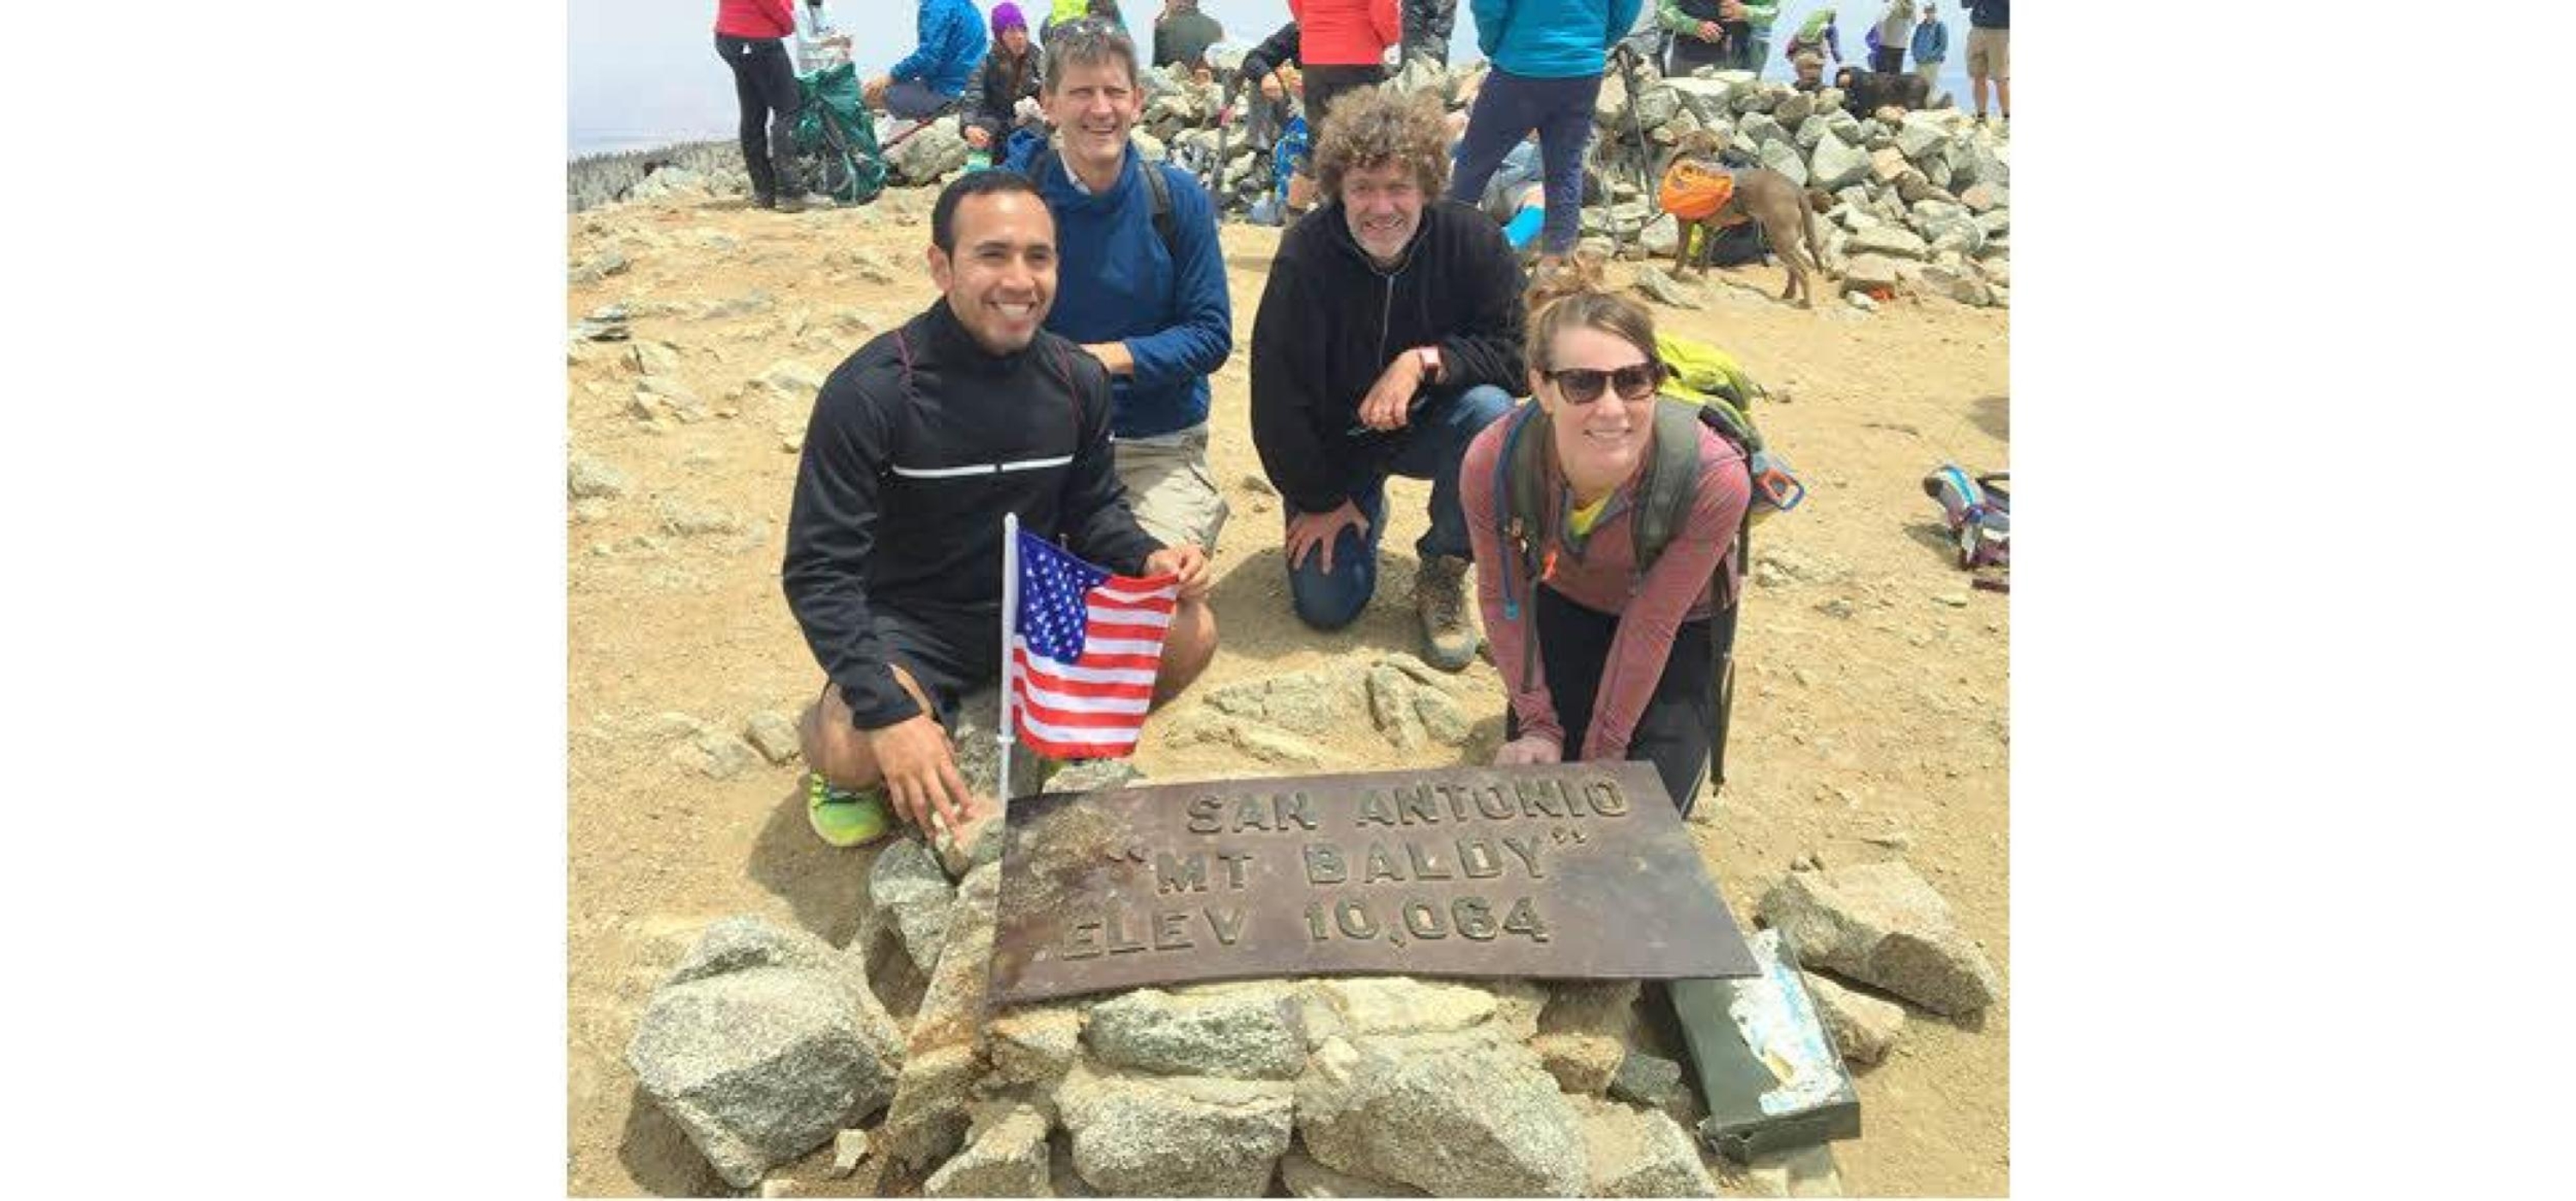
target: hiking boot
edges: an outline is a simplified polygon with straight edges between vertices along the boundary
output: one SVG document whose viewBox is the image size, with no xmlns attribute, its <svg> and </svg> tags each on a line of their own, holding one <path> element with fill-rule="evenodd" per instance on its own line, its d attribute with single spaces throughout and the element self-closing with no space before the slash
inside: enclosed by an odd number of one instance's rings
<svg viewBox="0 0 2576 1201">
<path fill-rule="evenodd" d="M 776 207 L 776 195 L 772 192 L 755 190 L 752 195 L 752 206 L 757 209 L 770 210 Z"/>
<path fill-rule="evenodd" d="M 897 828 L 883 784 L 864 790 L 847 790 L 829 784 L 819 772 L 807 772 L 808 824 L 825 844 L 841 848 L 863 846 L 890 835 Z"/>
<path fill-rule="evenodd" d="M 788 213 L 829 209 L 835 206 L 829 195 L 817 192 L 808 192 L 793 196 L 779 198 L 774 206 L 777 212 Z"/>
<path fill-rule="evenodd" d="M 1423 626 L 1425 661 L 1441 671 L 1462 671 L 1475 656 L 1482 637 L 1467 618 L 1464 583 L 1469 561 L 1460 557 L 1442 555 L 1426 560 L 1417 576 L 1414 603 Z"/>
</svg>

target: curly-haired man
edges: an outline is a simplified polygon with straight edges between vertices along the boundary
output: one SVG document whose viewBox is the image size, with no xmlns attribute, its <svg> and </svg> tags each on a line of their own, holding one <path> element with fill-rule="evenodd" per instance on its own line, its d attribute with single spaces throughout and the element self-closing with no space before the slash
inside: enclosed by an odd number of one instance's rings
<svg viewBox="0 0 2576 1201">
<path fill-rule="evenodd" d="M 1286 559 L 1294 609 L 1312 627 L 1337 630 L 1358 618 L 1374 592 L 1388 474 L 1431 480 L 1430 528 L 1415 545 L 1421 562 L 1414 593 L 1429 662 L 1456 671 L 1473 659 L 1480 638 L 1467 618 L 1462 582 L 1472 554 L 1457 477 L 1464 448 L 1483 426 L 1506 411 L 1523 379 L 1521 274 L 1499 227 L 1472 206 L 1440 198 L 1449 172 L 1445 127 L 1436 97 L 1367 90 L 1335 105 L 1316 147 L 1315 168 L 1326 202 L 1286 232 L 1271 266 L 1252 335 L 1251 391 L 1254 438 L 1269 479 L 1284 499 Z"/>
</svg>

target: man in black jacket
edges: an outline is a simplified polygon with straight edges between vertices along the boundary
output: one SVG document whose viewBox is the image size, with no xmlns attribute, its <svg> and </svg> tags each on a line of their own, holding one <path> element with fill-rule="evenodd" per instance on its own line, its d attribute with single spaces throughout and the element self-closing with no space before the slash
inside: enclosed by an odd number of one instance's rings
<svg viewBox="0 0 2576 1201">
<path fill-rule="evenodd" d="M 1513 392 L 1524 385 L 1522 276 L 1496 223 L 1472 207 L 1441 199 L 1450 165 L 1437 97 L 1370 90 L 1355 94 L 1335 113 L 1315 159 L 1326 202 L 1285 233 L 1273 262 L 1252 335 L 1251 404 L 1256 447 L 1286 509 L 1286 553 L 1294 611 L 1311 626 L 1335 630 L 1356 619 L 1374 592 L 1388 474 L 1431 480 L 1430 528 L 1419 541 L 1415 605 L 1424 626 L 1426 660 L 1453 672 L 1472 660 L 1480 638 L 1468 619 L 1463 583 L 1471 552 L 1456 476 L 1465 447 L 1483 426 L 1509 409 Z"/>
<path fill-rule="evenodd" d="M 1109 380 L 1099 362 L 1041 326 L 1055 292 L 1055 230 L 1050 212 L 1025 175 L 993 171 L 968 174 L 947 186 L 934 206 L 929 269 L 944 296 L 924 313 L 865 344 L 830 375 L 814 403 L 790 515 L 782 582 L 793 613 L 829 682 L 802 722 L 811 822 L 827 843 L 852 846 L 888 832 L 885 804 L 927 832 L 933 812 L 953 830 L 981 814 L 956 766 L 946 729 L 961 698 L 999 678 L 1002 515 L 1015 511 L 1024 529 L 1112 571 L 1131 575 L 1178 574 L 1181 587 L 1155 685 L 1158 702 L 1184 689 L 1214 653 L 1215 627 L 1204 600 L 1212 579 L 1201 547 L 1161 545 L 1132 518 L 1112 463 Z"/>
</svg>

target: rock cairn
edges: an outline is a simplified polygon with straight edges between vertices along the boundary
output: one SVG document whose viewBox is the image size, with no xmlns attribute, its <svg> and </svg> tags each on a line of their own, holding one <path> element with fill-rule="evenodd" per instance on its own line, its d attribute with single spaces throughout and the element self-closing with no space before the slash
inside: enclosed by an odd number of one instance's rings
<svg viewBox="0 0 2576 1201">
<path fill-rule="evenodd" d="M 718 921 L 648 1002 L 628 1054 L 643 1088 L 732 1185 L 779 1196 L 824 1167 L 873 1195 L 916 1190 L 927 1196 L 1258 1195 L 1281 1189 L 1296 1197 L 1460 1195 L 1715 1196 L 1721 1163 L 1690 1133 L 1697 1109 L 1681 1063 L 1647 1049 L 1635 983 L 1366 977 L 1252 980 L 1113 992 L 1003 1008 L 986 997 L 1000 879 L 998 822 L 968 849 L 895 840 L 867 866 L 868 912 L 846 950 L 751 917 Z M 1875 1062 L 1900 1038 L 1905 1001 L 1940 1014 L 1971 1014 L 2000 995 L 1997 973 L 1952 927 L 1942 900 L 1901 862 L 1793 874 L 1764 897 L 1759 914 L 1808 949 L 1808 965 L 1854 983 L 1810 977 L 1824 1017 L 1854 1063 Z M 1307 709 L 1347 714 L 1362 696 L 1386 733 L 1424 722 L 1419 704 L 1440 693 L 1396 656 L 1349 675 L 1244 683 L 1207 706 L 1222 721 L 1296 737 Z M 1828 1153 L 1815 1148 L 1748 1167 L 1741 1188 L 1799 1172 L 1799 1196 L 1837 1193 Z M 1137 780 L 1126 763 L 1091 763 L 1060 771 L 1051 789 L 1095 792 Z M 989 738 L 963 738 L 970 786 L 990 790 L 996 765 Z M 577 465 L 573 487 L 597 493 L 620 483 Z M 966 704 L 970 728 L 989 732 L 990 693 Z"/>
<path fill-rule="evenodd" d="M 1897 295 L 1939 295 L 1970 305 L 2009 305 L 2009 144 L 1953 108 L 1850 114 L 1835 88 L 1808 94 L 1747 72 L 1713 70 L 1667 79 L 1640 65 L 1632 120 L 1627 76 L 1608 74 L 1595 104 L 1595 138 L 1587 159 L 1582 229 L 1591 249 L 1608 257 L 1670 256 L 1679 226 L 1655 206 L 1654 187 L 1680 138 L 1711 131 L 1738 157 L 1780 172 L 1831 203 L 1817 222 L 1821 256 L 1858 308 Z M 1269 147 L 1255 144 L 1240 110 L 1231 130 L 1218 129 L 1225 92 L 1171 67 L 1143 72 L 1144 106 L 1133 139 L 1146 160 L 1172 162 L 1209 185 L 1223 213 L 1241 212 L 1273 185 Z M 576 160 L 567 170 L 571 211 L 623 201 L 747 196 L 750 187 L 733 142 L 708 142 Z M 952 114 L 907 135 L 886 152 L 891 187 L 934 187 L 965 168 L 971 153 Z M 1387 86 L 1438 95 L 1453 112 L 1467 107 L 1486 74 L 1482 64 L 1454 72 L 1416 60 Z M 1259 101 L 1247 88 L 1237 110 Z"/>
<path fill-rule="evenodd" d="M 1692 76 L 1663 79 L 1640 67 L 1632 131 L 1626 82 L 1615 72 L 1605 80 L 1595 111 L 1597 133 L 1583 229 L 1600 251 L 1671 255 L 1680 231 L 1674 219 L 1657 211 L 1650 191 L 1681 137 L 1708 130 L 1741 159 L 1775 170 L 1832 203 L 1817 221 L 1821 257 L 1849 293 L 1873 301 L 1894 294 L 1942 295 L 1966 304 L 2004 306 L 2009 298 L 2009 145 L 1953 108 L 1907 111 L 1885 107 L 1865 118 L 1846 112 L 1839 89 L 1803 94 L 1784 82 L 1759 80 L 1749 72 L 1706 69 Z"/>
</svg>

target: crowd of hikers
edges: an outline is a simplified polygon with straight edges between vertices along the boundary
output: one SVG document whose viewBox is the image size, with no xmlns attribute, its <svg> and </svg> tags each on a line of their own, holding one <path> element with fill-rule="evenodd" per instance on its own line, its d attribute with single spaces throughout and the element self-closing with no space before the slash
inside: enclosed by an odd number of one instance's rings
<svg viewBox="0 0 2576 1201">
<path fill-rule="evenodd" d="M 1473 34 L 1491 69 L 1462 120 L 1433 93 L 1379 86 L 1403 55 L 1446 58 L 1455 0 L 1291 0 L 1293 20 L 1242 55 L 1236 76 L 1251 123 L 1303 148 L 1294 173 L 1311 205 L 1281 236 L 1251 324 L 1249 434 L 1282 511 L 1277 535 L 1289 611 L 1319 633 L 1352 627 L 1376 595 L 1392 475 L 1430 484 L 1409 602 L 1424 663 L 1454 673 L 1486 654 L 1508 695 L 1498 765 L 1629 759 L 1649 762 L 1684 813 L 1723 770 L 1735 611 L 1753 519 L 1793 507 L 1802 492 L 1748 418 L 1759 389 L 1722 350 L 1657 330 L 1649 310 L 1601 287 L 1599 262 L 1575 256 L 1584 154 L 1604 76 L 1640 28 L 1663 30 L 1673 66 L 1763 62 L 1778 6 L 1737 0 L 1470 0 Z M 1210 467 L 1211 377 L 1234 352 L 1233 308 L 1211 193 L 1196 173 L 1138 152 L 1147 63 L 1204 72 L 1224 32 L 1186 0 L 1163 6 L 1145 52 L 1112 0 L 1055 0 L 1037 20 L 1015 3 L 921 0 L 917 50 L 862 88 L 869 104 L 911 121 L 954 110 L 978 158 L 937 197 L 926 261 L 939 295 L 922 313 L 867 342 L 830 374 L 816 399 L 794 490 L 781 583 L 825 680 L 802 722 L 810 822 L 827 843 L 857 846 L 909 825 L 958 829 L 991 814 L 959 772 L 949 729 L 964 698 L 1001 679 L 1002 517 L 1112 573 L 1173 578 L 1179 596 L 1151 682 L 1156 707 L 1190 687 L 1219 648 L 1210 564 L 1232 515 Z M 798 25 L 783 0 L 721 0 L 717 39 L 744 97 L 743 140 L 759 203 L 787 208 L 800 200 L 777 152 L 780 101 L 795 85 L 784 40 L 846 54 L 847 43 L 818 12 Z M 1946 59 L 1946 34 L 1930 4 L 1893 0 L 1867 36 L 1873 74 L 1896 73 L 1909 51 L 1926 79 Z M 1981 111 L 1988 72 L 2001 87 L 2006 0 L 1975 0 L 1970 55 Z M 1824 9 L 1786 38 L 1783 55 L 1804 75 L 1842 54 L 1833 10 Z"/>
<path fill-rule="evenodd" d="M 1779 0 L 1468 0 L 1478 48 L 1491 65 L 1455 157 L 1455 183 L 1472 198 L 1531 134 L 1543 165 L 1544 237 L 1552 254 L 1571 243 L 1591 112 L 1604 72 L 1603 42 L 1655 47 L 1667 75 L 1711 67 L 1762 72 L 1770 65 Z M 1228 43 L 1227 32 L 1193 0 L 1164 0 L 1141 39 L 1114 0 L 1002 0 L 980 10 L 974 0 L 916 0 L 914 49 L 858 89 L 861 101 L 883 121 L 888 146 L 925 122 L 954 114 L 978 169 L 1014 156 L 1013 142 L 1043 142 L 1051 133 L 1037 93 L 1056 32 L 1078 24 L 1106 25 L 1128 36 L 1141 66 L 1181 68 L 1203 82 L 1218 78 L 1212 51 Z M 1314 135 L 1337 96 L 1385 82 L 1403 62 L 1448 62 L 1458 0 L 1289 0 L 1290 19 L 1244 52 L 1226 83 L 1248 91 L 1219 118 L 1246 125 L 1250 147 L 1279 158 L 1278 197 L 1255 218 L 1279 221 L 1312 205 Z M 801 73 L 850 62 L 851 34 L 835 25 L 823 0 L 717 0 L 717 48 L 735 75 L 743 153 L 758 206 L 793 211 L 819 201 L 789 169 Z M 1927 96 L 1949 56 L 1949 32 L 1932 0 L 1879 0 L 1885 6 L 1865 34 L 1866 68 L 1889 95 Z M 1966 0 L 1970 23 L 1965 56 L 1976 120 L 1989 120 L 1989 86 L 2009 123 L 2009 0 Z M 1836 11 L 1829 6 L 1812 12 L 1781 44 L 1780 57 L 1801 89 L 1821 88 L 1826 67 L 1845 63 Z M 1920 85 L 1911 93 L 1884 87 L 1884 78 L 1905 74 L 1909 54 Z"/>
<path fill-rule="evenodd" d="M 1747 442 L 1683 387 L 1671 364 L 1689 358 L 1636 301 L 1601 289 L 1597 263 L 1565 256 L 1557 239 L 1527 263 L 1476 201 L 1484 182 L 1452 173 L 1456 139 L 1437 97 L 1362 84 L 1344 89 L 1323 116 L 1311 157 L 1319 204 L 1282 235 L 1252 322 L 1250 435 L 1282 510 L 1278 532 L 1234 537 L 1278 538 L 1289 610 L 1317 632 L 1350 627 L 1373 603 L 1392 475 L 1430 482 L 1409 602 L 1426 664 L 1456 673 L 1487 649 L 1510 699 L 1497 764 L 1633 759 L 1650 762 L 1685 813 L 1721 758 L 1727 655 L 1748 517 L 1763 500 Z M 791 505 L 781 586 L 825 678 L 802 723 L 811 825 L 827 843 L 855 846 L 911 826 L 963 828 L 994 812 L 963 780 L 949 730 L 964 697 L 999 683 L 1002 515 L 1109 572 L 1174 578 L 1179 598 L 1152 681 L 1155 706 L 1186 690 L 1219 648 L 1209 563 L 1228 527 L 1229 509 L 1209 467 L 1210 377 L 1233 353 L 1232 308 L 1210 195 L 1192 173 L 1142 157 L 1131 140 L 1143 105 L 1138 46 L 1116 20 L 1064 18 L 1029 41 L 1022 12 L 998 5 L 988 30 L 1013 79 L 984 95 L 1011 98 L 1007 128 L 1034 117 L 1055 135 L 946 185 L 933 207 L 927 263 L 939 295 L 918 315 L 872 339 L 831 372 L 815 400 Z M 1550 132 L 1547 98 L 1597 87 L 1607 48 L 1627 34 L 1638 0 L 1553 0 L 1510 5 L 1519 33 L 1494 37 L 1478 4 L 1479 38 L 1531 83 L 1471 113 L 1465 142 L 1483 147 L 1477 121 L 1498 121 L 1505 144 Z"/>
</svg>

